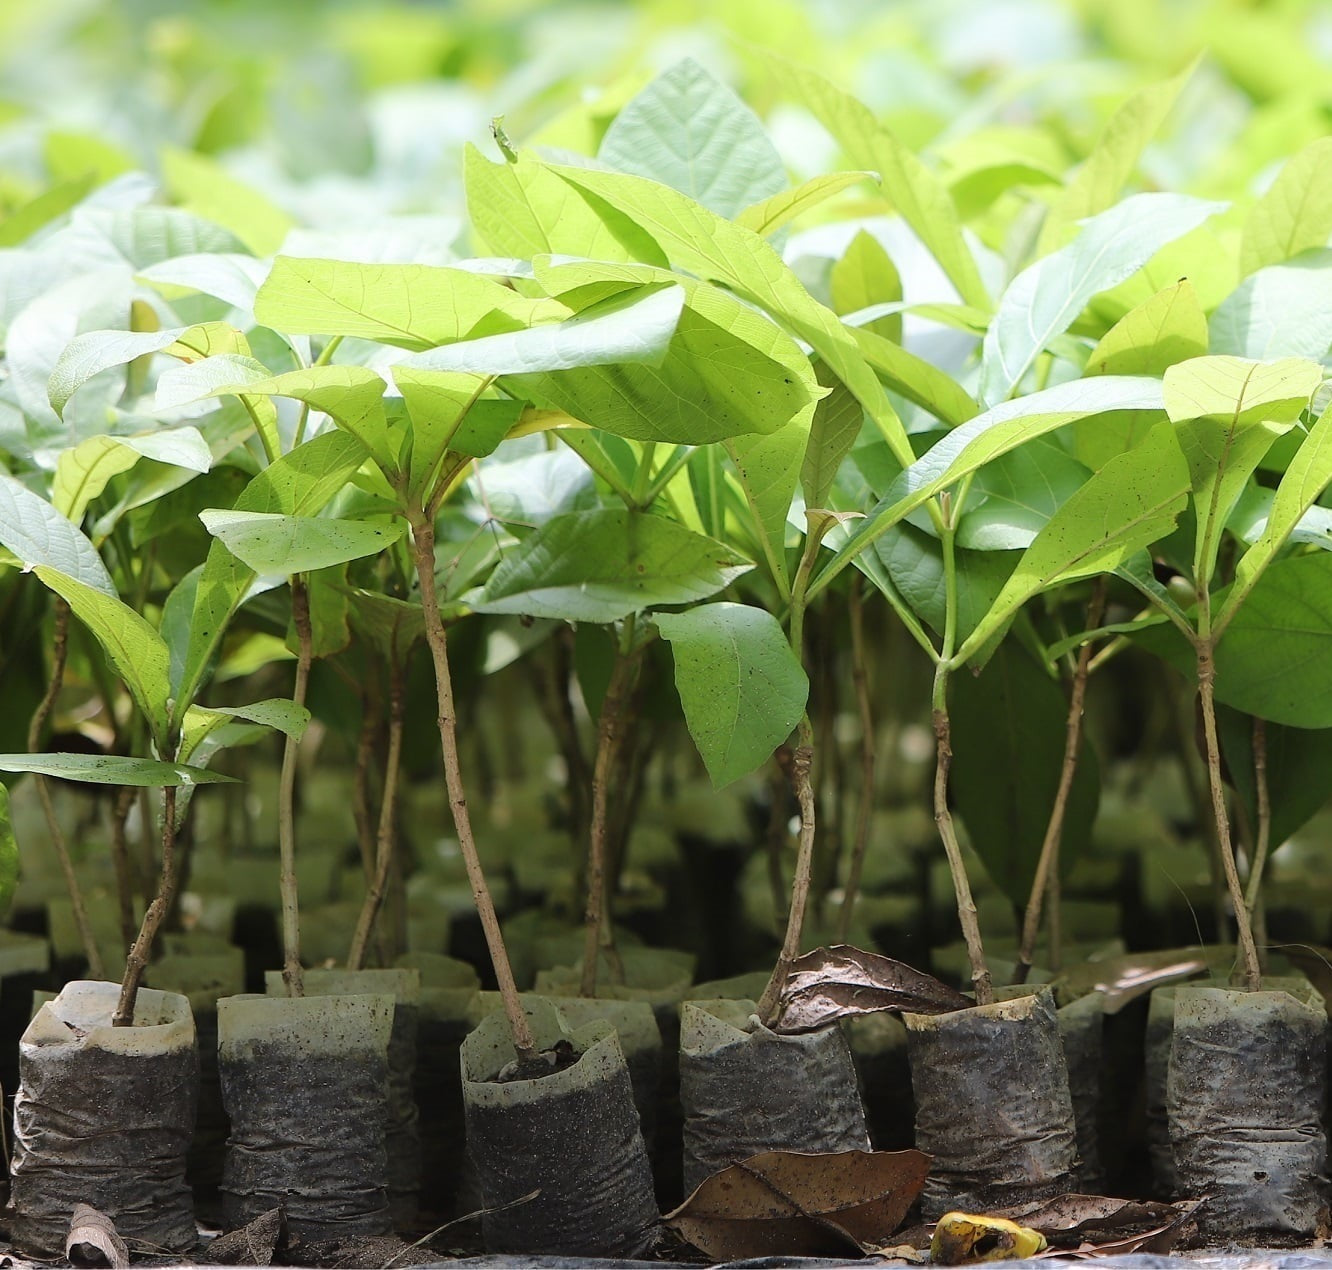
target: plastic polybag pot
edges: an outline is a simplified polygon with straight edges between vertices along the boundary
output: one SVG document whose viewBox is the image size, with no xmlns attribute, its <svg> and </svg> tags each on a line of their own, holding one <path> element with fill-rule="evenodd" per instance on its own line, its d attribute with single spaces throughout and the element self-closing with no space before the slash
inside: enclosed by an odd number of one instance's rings
<svg viewBox="0 0 1332 1270">
<path fill-rule="evenodd" d="M 771 1150 L 826 1152 L 869 1149 L 870 1142 L 853 1061 L 844 1035 L 837 1025 L 798 1035 L 772 1032 L 757 1019 L 753 1001 L 721 1001 L 684 1003 L 681 1016 L 680 1086 L 684 1120 L 684 1189 L 687 1196 L 713 1172 L 758 1153 Z"/>
<path fill-rule="evenodd" d="M 939 1015 L 905 1015 L 916 1107 L 916 1145 L 935 1159 L 921 1198 L 925 1216 L 934 1218 L 951 1209 L 978 1213 L 1051 1198 L 1074 1189 L 1076 1160 L 1074 1116 L 1059 1028 L 1051 990 L 1044 988 L 1030 995 Z"/>
<path fill-rule="evenodd" d="M 546 1050 L 566 1041 L 577 1061 L 536 1079 L 496 1080 L 515 1057 L 507 1017 L 501 1013 L 485 1017 L 463 1043 L 461 1057 L 468 1154 L 487 1210 L 514 1204 L 503 1212 L 488 1212 L 482 1222 L 489 1252 L 594 1257 L 636 1257 L 648 1252 L 656 1243 L 659 1227 L 652 1177 L 623 1055 L 612 1026 L 601 1019 L 570 1031 L 553 1003 L 529 996 L 522 1002 L 539 1048 Z"/>
<path fill-rule="evenodd" d="M 231 1125 L 222 1184 L 226 1228 L 235 1229 L 274 1207 L 285 1206 L 290 1231 L 304 1240 L 328 1239 L 351 1234 L 385 1234 L 390 1228 L 385 1141 L 389 1044 L 395 1001 L 388 994 L 289 998 L 246 996 L 225 998 L 218 1002 L 219 1064 L 223 1094 Z"/>
<path fill-rule="evenodd" d="M 352 971 L 337 969 L 312 969 L 304 973 L 304 989 L 307 996 L 370 995 L 391 994 L 395 1003 L 388 1050 L 388 1079 L 385 1130 L 385 1146 L 388 1157 L 388 1184 L 391 1215 L 396 1228 L 408 1227 L 416 1218 L 421 1180 L 421 1160 L 418 1110 L 414 1093 L 421 974 L 415 969 L 399 968 Z M 269 971 L 266 976 L 266 991 L 269 996 L 285 995 L 280 971 Z"/>
<path fill-rule="evenodd" d="M 1183 1191 L 1210 1198 L 1199 1214 L 1200 1229 L 1208 1236 L 1261 1234 L 1306 1237 L 1314 1233 L 1328 1204 L 1327 1143 L 1322 1121 L 1326 1089 L 1327 1016 L 1322 998 L 1310 984 L 1291 983 L 1288 990 L 1250 992 L 1204 987 L 1177 988 L 1166 1100 L 1176 1169 Z"/>
<path fill-rule="evenodd" d="M 1144 1054 L 1145 1134 L 1155 1196 L 1163 1200 L 1172 1200 L 1182 1194 L 1174 1159 L 1167 1114 L 1167 1078 L 1173 1038 L 1176 984 L 1152 990 L 1148 1007 Z"/>
<path fill-rule="evenodd" d="M 117 984 L 76 980 L 39 1009 L 20 1042 L 20 1084 L 15 1100 L 15 1146 L 12 1167 L 12 1239 L 22 1250 L 38 1256 L 61 1256 L 75 1203 L 89 1203 L 112 1219 L 123 1239 L 174 1252 L 186 1252 L 198 1242 L 185 1166 L 195 1115 L 198 1069 L 194 1024 L 186 997 L 141 988 L 132 1027 L 111 1027 L 120 989 Z"/>
</svg>

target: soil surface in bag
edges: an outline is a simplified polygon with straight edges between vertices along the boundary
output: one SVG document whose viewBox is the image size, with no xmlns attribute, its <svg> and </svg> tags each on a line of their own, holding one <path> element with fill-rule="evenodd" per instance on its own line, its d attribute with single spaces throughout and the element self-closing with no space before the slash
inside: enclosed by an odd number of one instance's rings
<svg viewBox="0 0 1332 1270">
<path fill-rule="evenodd" d="M 1052 993 L 1048 988 L 1012 1000 L 935 1016 L 905 1015 L 917 1109 L 916 1146 L 935 1158 L 922 1197 L 922 1211 L 931 1220 L 951 1209 L 981 1213 L 1053 1197 L 1076 1189 L 1076 1144 L 1071 1094 Z"/>
<path fill-rule="evenodd" d="M 387 994 L 290 998 L 232 997 L 219 1001 L 219 1071 L 232 1127 L 222 1182 L 226 1228 L 235 1229 L 269 1210 L 285 1204 L 290 1231 L 305 1241 L 313 1241 L 351 1234 L 385 1234 L 392 1225 L 388 1206 L 385 1137 L 389 1038 L 395 1002 Z"/>
<path fill-rule="evenodd" d="M 684 1113 L 684 1190 L 688 1196 L 710 1173 L 766 1150 L 830 1152 L 871 1148 L 855 1068 L 844 1034 L 837 1025 L 804 1034 L 777 1034 L 756 1019 L 753 1001 L 686 1002 L 682 1008 L 680 1064 L 681 1100 Z"/>
<path fill-rule="evenodd" d="M 1325 1095 L 1328 1022 L 1322 998 L 1311 985 L 1291 983 L 1291 991 L 1246 992 L 1211 988 L 1177 988 L 1166 1102 L 1175 1162 L 1181 1186 L 1188 1192 L 1211 1197 L 1198 1216 L 1204 1236 L 1266 1235 L 1313 1236 L 1328 1205 L 1327 1144 L 1322 1122 Z"/>
<path fill-rule="evenodd" d="M 76 980 L 38 1011 L 20 1043 L 21 1084 L 15 1099 L 15 1133 L 11 1197 L 14 1212 L 10 1228 L 15 1244 L 34 1255 L 61 1257 L 75 1203 L 89 1203 L 112 1219 L 121 1235 L 135 1250 L 185 1252 L 198 1243 L 185 1167 L 196 1110 L 198 1067 L 194 1025 L 186 997 L 141 988 L 132 1027 L 110 1027 L 120 985 Z"/>
<path fill-rule="evenodd" d="M 640 1128 L 628 1072 L 613 1028 L 604 1021 L 593 1021 L 570 1033 L 552 1002 L 527 996 L 523 1002 L 539 1048 L 551 1049 L 559 1042 L 569 1043 L 577 1061 L 538 1079 L 495 1080 L 515 1059 L 507 1018 L 502 1013 L 486 1017 L 462 1044 L 462 1068 L 468 1151 L 487 1210 L 513 1204 L 502 1212 L 490 1212 L 482 1219 L 486 1245 L 491 1252 L 640 1258 L 656 1246 L 660 1231 L 651 1171 Z"/>
</svg>

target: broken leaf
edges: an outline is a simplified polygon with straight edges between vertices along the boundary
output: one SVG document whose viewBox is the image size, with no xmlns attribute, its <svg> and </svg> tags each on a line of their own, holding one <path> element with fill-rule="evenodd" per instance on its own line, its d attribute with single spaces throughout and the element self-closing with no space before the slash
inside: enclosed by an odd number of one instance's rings
<svg viewBox="0 0 1332 1270">
<path fill-rule="evenodd" d="M 793 960 L 782 993 L 774 1032 L 799 1032 L 812 1030 L 840 1018 L 883 1011 L 908 1011 L 921 1014 L 939 1014 L 973 1006 L 973 1001 L 933 977 L 899 961 L 847 945 L 837 945 L 816 949 Z"/>
<path fill-rule="evenodd" d="M 111 1218 L 89 1205 L 80 1202 L 74 1206 L 70 1228 L 65 1244 L 65 1257 L 73 1266 L 94 1267 L 109 1267 L 113 1270 L 125 1270 L 130 1264 L 128 1247 L 118 1233 Z"/>
<path fill-rule="evenodd" d="M 929 1170 L 930 1156 L 916 1150 L 893 1152 L 852 1151 L 824 1154 L 773 1151 L 757 1155 L 710 1176 L 665 1221 L 670 1228 L 711 1259 L 722 1261 L 774 1255 L 844 1255 L 849 1251 L 865 1252 L 886 1244 L 919 1194 Z"/>
<path fill-rule="evenodd" d="M 1002 1218 L 952 1212 L 944 1215 L 937 1222 L 931 1244 L 931 1259 L 934 1264 L 951 1266 L 1031 1257 L 1047 1248 L 1046 1238 L 1037 1231 Z"/>
<path fill-rule="evenodd" d="M 1170 1220 L 1160 1225 L 1125 1238 L 1101 1242 L 1084 1240 L 1075 1247 L 1052 1248 L 1041 1255 L 1045 1257 L 1060 1256 L 1074 1256 L 1085 1259 L 1142 1253 L 1164 1255 L 1171 1252 L 1179 1240 L 1189 1233 L 1195 1213 L 1207 1201 L 1203 1199 L 1176 1202 L 1165 1206 L 1175 1214 Z"/>
<path fill-rule="evenodd" d="M 221 1265 L 254 1266 L 270 1266 L 276 1264 L 278 1252 L 286 1247 L 287 1241 L 285 1210 L 279 1207 L 264 1212 L 242 1227 L 220 1236 L 208 1246 L 207 1255 L 211 1262 Z"/>
<path fill-rule="evenodd" d="M 1174 1221 L 1179 1213 L 1173 1205 L 1156 1201 L 1136 1201 L 1119 1198 L 1074 1193 L 1060 1196 L 1052 1200 L 1003 1210 L 1001 1216 L 1040 1232 L 1053 1245 L 1064 1246 L 1099 1240 L 1112 1234 L 1156 1228 Z"/>
</svg>

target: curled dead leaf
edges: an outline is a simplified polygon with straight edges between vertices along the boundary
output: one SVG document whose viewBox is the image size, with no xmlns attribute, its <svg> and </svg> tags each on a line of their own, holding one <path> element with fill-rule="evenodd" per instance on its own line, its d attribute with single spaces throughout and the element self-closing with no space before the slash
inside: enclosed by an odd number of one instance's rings
<svg viewBox="0 0 1332 1270">
<path fill-rule="evenodd" d="M 1124 1238 L 1095 1242 L 1085 1239 L 1075 1247 L 1060 1246 L 1039 1255 L 1043 1257 L 1059 1256 L 1089 1259 L 1138 1253 L 1169 1254 L 1180 1241 L 1197 1231 L 1193 1221 L 1196 1211 L 1207 1201 L 1205 1196 L 1201 1199 L 1181 1201 L 1165 1206 L 1174 1212 L 1172 1219 L 1160 1225 Z"/>
<path fill-rule="evenodd" d="M 1090 1241 L 1095 1242 L 1128 1232 L 1142 1232 L 1170 1224 L 1179 1215 L 1176 1206 L 1156 1201 L 1137 1201 L 1120 1198 L 1073 1193 L 1048 1201 L 1002 1210 L 998 1215 L 1038 1231 L 1054 1246 L 1070 1246 Z"/>
<path fill-rule="evenodd" d="M 935 1264 L 952 1266 L 1004 1260 L 1019 1260 L 1034 1256 L 1047 1248 L 1047 1241 L 1040 1232 L 1003 1218 L 951 1212 L 942 1216 L 936 1224 L 930 1247 L 931 1261 Z"/>
<path fill-rule="evenodd" d="M 111 1218 L 88 1204 L 77 1203 L 72 1213 L 70 1229 L 65 1242 L 65 1258 L 75 1267 L 109 1267 L 113 1270 L 125 1270 L 130 1264 L 128 1247 L 118 1233 Z"/>
<path fill-rule="evenodd" d="M 808 1032 L 844 1017 L 884 1011 L 906 1011 L 922 1014 L 937 1014 L 967 1008 L 975 1004 L 968 998 L 929 975 L 897 960 L 846 945 L 818 948 L 792 961 L 781 996 L 773 1030 L 780 1032 Z"/>
<path fill-rule="evenodd" d="M 287 1242 L 285 1210 L 279 1207 L 264 1212 L 241 1228 L 222 1235 L 209 1245 L 207 1253 L 210 1262 L 221 1265 L 252 1266 L 270 1266 L 276 1264 L 279 1252 L 285 1249 Z"/>
<path fill-rule="evenodd" d="M 711 1259 L 723 1261 L 782 1254 L 811 1256 L 869 1252 L 887 1244 L 921 1191 L 930 1166 L 930 1157 L 917 1150 L 894 1152 L 853 1151 L 819 1154 L 778 1151 L 762 1153 L 722 1170 L 705 1180 L 679 1208 L 665 1217 L 666 1225 Z"/>
</svg>

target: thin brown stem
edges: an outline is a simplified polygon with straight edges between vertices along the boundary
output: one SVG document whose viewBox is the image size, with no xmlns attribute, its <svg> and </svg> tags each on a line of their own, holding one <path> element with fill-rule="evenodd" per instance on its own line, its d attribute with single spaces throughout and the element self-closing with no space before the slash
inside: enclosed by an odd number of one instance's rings
<svg viewBox="0 0 1332 1270">
<path fill-rule="evenodd" d="M 368 689 L 362 693 L 362 716 L 355 755 L 352 806 L 358 847 L 367 888 L 372 883 L 376 870 L 375 850 L 376 846 L 375 830 L 370 803 L 371 769 L 380 722 L 377 693 Z"/>
<path fill-rule="evenodd" d="M 73 917 L 84 951 L 90 976 L 98 981 L 106 977 L 103 962 L 88 916 L 86 906 L 45 776 L 34 774 L 33 778 L 42 807 L 52 848 L 56 855 L 71 903 Z M 46 690 L 30 720 L 27 736 L 27 747 L 30 753 L 39 753 L 44 731 L 63 687 L 68 651 L 70 608 L 64 599 L 56 598 L 54 606 L 53 654 L 51 671 Z"/>
<path fill-rule="evenodd" d="M 1249 991 L 1258 990 L 1261 985 L 1261 969 L 1244 894 L 1241 886 L 1232 845 L 1221 771 L 1221 757 L 1214 701 L 1215 666 L 1213 645 L 1210 638 L 1202 637 L 1197 643 L 1198 686 L 1204 726 L 1211 802 L 1221 862 L 1235 917 L 1245 984 Z"/>
<path fill-rule="evenodd" d="M 280 776 L 278 811 L 279 824 L 280 886 L 283 950 L 284 959 L 282 977 L 288 996 L 299 997 L 303 995 L 303 973 L 300 957 L 300 937 L 298 887 L 296 868 L 295 787 L 301 741 L 296 736 L 288 735 L 285 739 Z M 298 651 L 292 700 L 299 707 L 304 706 L 313 654 L 313 639 L 307 586 L 303 577 L 295 575 L 290 578 L 292 617 L 298 643 Z"/>
<path fill-rule="evenodd" d="M 1089 640 L 1080 647 L 1072 680 L 1061 775 L 1043 841 L 1024 916 L 1019 952 L 1013 983 L 1025 984 L 1031 968 L 1040 928 L 1044 901 L 1050 899 L 1050 953 L 1053 960 L 1060 956 L 1054 931 L 1059 885 L 1059 859 L 1064 821 L 1078 766 L 1082 735 L 1082 723 L 1093 643 Z M 1105 609 L 1107 590 L 1106 579 L 1097 579 L 1087 610 L 1086 629 L 1092 630 L 1099 626 Z"/>
<path fill-rule="evenodd" d="M 437 688 L 437 718 L 447 788 L 459 844 L 513 1038 L 514 1046 L 520 1061 L 530 1061 L 536 1057 L 536 1045 L 518 993 L 493 901 L 484 874 L 471 825 L 459 760 L 453 688 L 447 648 L 447 633 L 439 606 L 434 569 L 434 528 L 432 520 L 418 512 L 412 519 L 414 562 L 419 580 L 427 641 L 431 652 Z"/>
<path fill-rule="evenodd" d="M 609 901 L 605 883 L 609 790 L 612 774 L 616 771 L 625 737 L 629 703 L 636 683 L 641 662 L 641 649 L 626 652 L 617 646 L 610 680 L 599 716 L 597 748 L 592 779 L 592 802 L 587 865 L 584 954 L 580 983 L 580 996 L 595 997 L 599 961 L 604 942 L 612 941 L 612 928 L 608 913 Z"/>
<path fill-rule="evenodd" d="M 112 813 L 111 836 L 111 853 L 115 878 L 123 949 L 128 954 L 136 935 L 134 915 L 134 879 L 129 856 L 127 838 L 127 819 L 135 801 L 136 787 L 123 786 L 118 789 Z"/>
<path fill-rule="evenodd" d="M 574 842 L 584 842 L 589 831 L 590 818 L 588 793 L 592 780 L 574 712 L 569 689 L 573 670 L 568 646 L 573 633 L 566 626 L 555 631 L 551 641 L 550 667 L 546 666 L 542 659 L 525 659 L 537 696 L 537 701 L 565 764 L 569 806 L 570 833 Z"/>
<path fill-rule="evenodd" d="M 1255 717 L 1252 723 L 1252 745 L 1253 749 L 1257 820 L 1253 858 L 1250 867 L 1245 900 L 1253 923 L 1256 949 L 1261 969 L 1266 970 L 1266 915 L 1262 892 L 1262 883 L 1270 849 L 1271 831 L 1271 813 L 1266 724 L 1265 720 Z"/>
<path fill-rule="evenodd" d="M 347 960 L 348 969 L 354 971 L 362 969 L 368 944 L 387 889 L 395 855 L 397 796 L 400 770 L 406 702 L 406 665 L 404 659 L 395 659 L 391 670 L 388 745 L 384 771 L 383 794 L 377 828 L 375 870 L 358 918 Z"/>
<path fill-rule="evenodd" d="M 936 740 L 936 764 L 934 786 L 934 817 L 945 851 L 953 883 L 959 919 L 968 954 L 977 1006 L 990 1005 L 994 1000 L 992 979 L 984 951 L 975 905 L 947 799 L 952 756 L 950 719 L 946 707 L 936 706 L 933 712 L 933 728 Z M 941 664 L 940 669 L 946 682 L 946 672 Z M 941 696 L 936 690 L 936 701 Z"/>
<path fill-rule="evenodd" d="M 840 943 L 847 940 L 861 883 L 875 798 L 875 772 L 876 762 L 875 739 L 864 632 L 863 575 L 857 572 L 852 582 L 849 599 L 849 621 L 852 656 L 852 679 L 860 726 L 860 761 L 861 787 L 859 793 L 853 849 L 838 919 L 836 937 Z"/>
<path fill-rule="evenodd" d="M 174 902 L 177 886 L 177 861 L 175 847 L 177 826 L 176 821 L 177 787 L 169 786 L 164 789 L 161 816 L 161 871 L 158 892 L 146 910 L 138 935 L 128 954 L 118 1002 L 112 1021 L 113 1026 L 132 1026 L 139 985 L 144 969 L 148 963 L 157 933 Z"/>
<path fill-rule="evenodd" d="M 812 864 L 816 829 L 815 797 L 811 774 L 814 754 L 812 728 L 806 714 L 797 728 L 797 743 L 791 759 L 791 777 L 800 812 L 800 828 L 796 866 L 784 940 L 775 968 L 757 1005 L 757 1013 L 764 1023 L 770 1025 L 775 1021 L 781 996 L 791 964 L 800 954 L 804 918 L 811 886 Z"/>
</svg>

